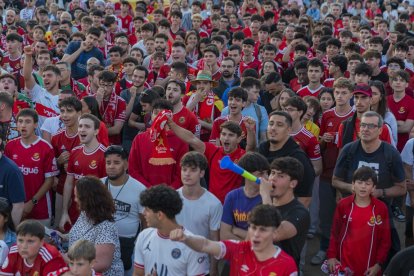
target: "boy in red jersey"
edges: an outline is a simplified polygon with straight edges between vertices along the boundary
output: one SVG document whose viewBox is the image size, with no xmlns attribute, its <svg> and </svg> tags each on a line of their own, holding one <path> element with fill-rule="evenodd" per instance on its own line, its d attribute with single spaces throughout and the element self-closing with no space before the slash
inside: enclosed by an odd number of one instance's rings
<svg viewBox="0 0 414 276">
<path fill-rule="evenodd" d="M 294 139 L 301 147 L 302 149 L 307 155 L 311 161 L 316 175 L 320 175 L 322 171 L 322 160 L 320 152 L 320 146 L 318 141 L 316 137 L 304 127 L 301 121 L 303 117 L 307 110 L 307 106 L 305 102 L 299 97 L 290 97 L 285 103 L 283 107 L 284 111 L 290 114 L 292 118 L 292 130 L 290 134 Z"/>
<path fill-rule="evenodd" d="M 343 269 L 348 268 L 353 271 L 353 275 L 378 275 L 381 270 L 381 266 L 386 262 L 388 253 L 391 247 L 391 240 L 390 225 L 388 211 L 386 204 L 372 195 L 378 182 L 378 179 L 375 171 L 369 167 L 362 166 L 354 172 L 352 183 L 352 188 L 354 194 L 341 200 L 336 208 L 329 246 L 327 253 L 329 271 L 333 273 L 336 265 L 340 264 Z M 354 250 L 357 246 L 358 250 Z"/>
<path fill-rule="evenodd" d="M 318 59 L 316 58 L 309 61 L 308 64 L 307 68 L 307 72 L 309 83 L 308 85 L 302 88 L 297 91 L 298 96 L 302 97 L 302 98 L 306 96 L 313 96 L 318 97 L 319 93 L 324 86 L 321 83 L 321 78 L 323 77 L 324 73 L 324 64 Z"/>
<path fill-rule="evenodd" d="M 58 179 L 58 183 L 56 188 L 55 207 L 55 221 L 59 223 L 62 209 L 62 199 L 65 181 L 67 176 L 66 172 L 71 151 L 76 147 L 80 145 L 80 140 L 78 134 L 78 122 L 82 109 L 82 103 L 75 97 L 70 97 L 63 100 L 59 103 L 60 117 L 65 127 L 52 136 L 51 141 L 57 161 L 57 164 L 60 170 L 60 174 Z"/>
<path fill-rule="evenodd" d="M 23 213 L 23 218 L 32 218 L 41 221 L 44 225 L 49 226 L 51 215 L 50 202 L 51 200 L 49 191 L 53 183 L 53 177 L 58 174 L 56 163 L 52 146 L 34 133 L 38 125 L 38 114 L 33 109 L 22 109 L 17 116 L 17 128 L 22 136 L 8 142 L 5 148 L 4 154 L 11 159 L 18 165 L 24 176 L 26 200 Z"/>
<path fill-rule="evenodd" d="M 84 114 L 79 118 L 78 132 L 81 144 L 83 144 L 77 147 L 72 150 L 68 161 L 67 174 L 63 192 L 63 201 L 62 216 L 60 220 L 59 227 L 63 230 L 67 222 L 71 224 L 75 222 L 79 214 L 76 204 L 73 200 L 73 188 L 77 180 L 86 175 L 92 175 L 101 178 L 106 176 L 105 167 L 105 161 L 104 154 L 106 149 L 97 139 L 100 123 L 99 119 L 90 114 Z"/>
<path fill-rule="evenodd" d="M 18 225 L 16 232 L 17 236 L 17 244 L 11 247 L 9 253 L 0 270 L 0 275 L 28 275 L 32 276 L 39 275 L 54 275 L 53 273 L 61 268 L 66 266 L 64 260 L 58 250 L 54 247 L 44 242 L 45 230 L 44 226 L 40 222 L 33 220 L 27 220 Z"/>
<path fill-rule="evenodd" d="M 281 222 L 281 218 L 279 212 L 276 207 L 269 205 L 259 205 L 252 210 L 249 216 L 248 241 L 235 241 L 231 240 L 219 241 L 212 241 L 200 236 L 184 234 L 183 229 L 176 229 L 170 232 L 170 239 L 176 241 L 182 242 L 195 251 L 207 253 L 218 259 L 225 259 L 230 261 L 230 275 L 242 275 L 247 274 L 261 276 L 267 275 L 290 276 L 297 275 L 297 268 L 294 260 L 279 247 L 273 244 L 273 240 L 276 240 L 278 236 L 278 228 Z"/>
</svg>

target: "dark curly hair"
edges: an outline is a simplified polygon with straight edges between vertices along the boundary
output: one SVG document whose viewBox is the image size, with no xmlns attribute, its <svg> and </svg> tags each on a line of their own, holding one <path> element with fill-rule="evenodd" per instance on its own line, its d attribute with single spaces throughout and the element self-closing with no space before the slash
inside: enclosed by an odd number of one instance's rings
<svg viewBox="0 0 414 276">
<path fill-rule="evenodd" d="M 115 208 L 111 194 L 109 192 L 102 183 L 99 178 L 91 176 L 87 176 L 80 179 L 76 184 L 77 197 L 78 201 L 78 205 L 80 210 L 85 212 L 87 217 L 92 220 L 95 225 L 100 223 L 106 220 L 114 221 Z"/>
<path fill-rule="evenodd" d="M 144 207 L 148 208 L 155 212 L 161 211 L 170 219 L 174 219 L 176 215 L 180 213 L 183 205 L 182 200 L 177 191 L 168 186 L 164 185 L 158 185 L 150 188 L 144 191 L 140 195 L 140 204 Z"/>
</svg>

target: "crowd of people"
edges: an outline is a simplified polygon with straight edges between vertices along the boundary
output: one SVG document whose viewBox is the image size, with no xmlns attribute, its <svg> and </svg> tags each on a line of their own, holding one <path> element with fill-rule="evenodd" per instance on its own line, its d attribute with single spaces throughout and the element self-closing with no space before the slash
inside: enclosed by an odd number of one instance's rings
<svg viewBox="0 0 414 276">
<path fill-rule="evenodd" d="M 256 0 L 157 0 L 121 1 L 93 0 L 0 0 L 0 221 L 0 275 L 126 275 L 306 275 L 305 262 L 308 240 L 318 237 L 320 249 L 308 262 L 330 275 L 409 275 L 414 269 L 409 260 L 413 255 L 414 176 L 414 1 Z M 220 161 L 226 156 L 259 180 L 255 181 L 220 167 Z M 396 223 L 405 223 L 405 235 L 398 234 Z"/>
</svg>

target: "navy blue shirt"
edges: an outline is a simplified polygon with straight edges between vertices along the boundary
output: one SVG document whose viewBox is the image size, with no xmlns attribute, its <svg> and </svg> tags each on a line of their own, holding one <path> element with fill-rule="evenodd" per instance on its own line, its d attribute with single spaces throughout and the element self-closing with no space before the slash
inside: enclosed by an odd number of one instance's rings
<svg viewBox="0 0 414 276">
<path fill-rule="evenodd" d="M 76 60 L 72 63 L 71 68 L 71 76 L 75 79 L 77 80 L 86 77 L 87 75 L 86 65 L 89 58 L 93 57 L 97 58 L 100 62 L 103 67 L 104 63 L 104 57 L 102 52 L 96 46 L 89 51 L 88 52 L 84 51 L 80 54 Z M 81 42 L 76 41 L 74 42 L 70 42 L 65 52 L 65 54 L 71 55 L 75 52 L 80 48 Z"/>
<path fill-rule="evenodd" d="M 5 156 L 1 154 L 0 161 L 0 197 L 6 198 L 10 204 L 15 203 L 24 202 L 25 200 L 24 183 L 23 176 L 20 170 L 16 164 L 12 160 Z"/>
</svg>

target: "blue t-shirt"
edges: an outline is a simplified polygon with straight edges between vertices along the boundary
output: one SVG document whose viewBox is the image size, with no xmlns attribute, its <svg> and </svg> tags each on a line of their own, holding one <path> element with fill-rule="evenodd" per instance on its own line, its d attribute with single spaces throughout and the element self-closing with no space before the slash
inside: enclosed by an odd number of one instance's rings
<svg viewBox="0 0 414 276">
<path fill-rule="evenodd" d="M 20 170 L 16 164 L 10 159 L 3 155 L 0 158 L 0 197 L 6 198 L 10 204 L 15 203 L 24 202 L 25 200 L 24 183 L 23 176 Z"/>
<path fill-rule="evenodd" d="M 87 52 L 83 51 L 73 63 L 72 62 L 71 69 L 71 75 L 74 79 L 78 80 L 78 79 L 86 77 L 87 75 L 86 65 L 89 58 L 93 57 L 97 58 L 100 62 L 103 67 L 104 63 L 104 58 L 103 53 L 97 48 L 95 47 L 91 50 Z M 72 54 L 78 50 L 81 44 L 81 42 L 75 41 L 74 42 L 70 42 L 65 52 L 65 54 L 71 55 Z"/>
<path fill-rule="evenodd" d="M 253 198 L 249 198 L 245 195 L 243 187 L 233 190 L 226 195 L 223 207 L 223 211 L 222 222 L 240 228 L 244 230 L 248 230 L 248 215 L 251 210 L 256 206 L 262 203 L 262 199 L 260 194 Z"/>
</svg>

